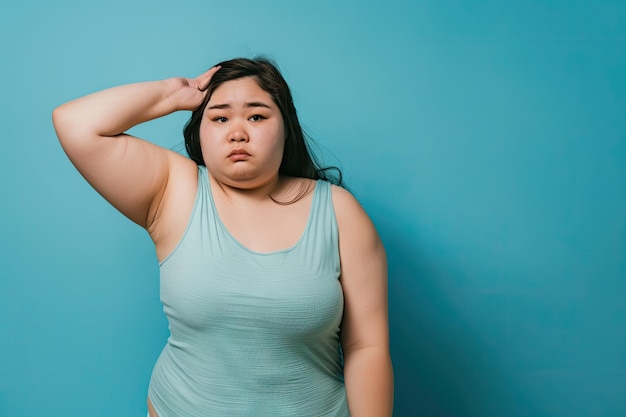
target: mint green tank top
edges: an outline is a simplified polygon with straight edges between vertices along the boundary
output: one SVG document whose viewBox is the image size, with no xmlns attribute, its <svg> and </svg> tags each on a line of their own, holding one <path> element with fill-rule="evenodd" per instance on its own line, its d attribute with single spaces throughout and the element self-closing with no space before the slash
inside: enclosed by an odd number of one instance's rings
<svg viewBox="0 0 626 417">
<path fill-rule="evenodd" d="M 169 323 L 170 336 L 154 367 L 149 388 L 149 398 L 160 417 L 249 417 L 254 416 L 295 417 L 349 416 L 343 377 L 343 366 L 339 335 L 343 311 L 343 293 L 339 278 L 338 232 L 329 183 L 317 180 L 307 225 L 299 241 L 290 248 L 268 253 L 255 252 L 241 245 L 223 225 L 215 208 L 206 168 L 200 165 L 196 200 L 187 229 L 174 251 L 160 264 L 161 298 Z"/>
</svg>

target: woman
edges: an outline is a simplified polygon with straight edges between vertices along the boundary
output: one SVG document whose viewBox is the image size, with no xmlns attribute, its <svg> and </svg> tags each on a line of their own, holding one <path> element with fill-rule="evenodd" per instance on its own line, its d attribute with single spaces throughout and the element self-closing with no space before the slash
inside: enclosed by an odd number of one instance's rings
<svg viewBox="0 0 626 417">
<path fill-rule="evenodd" d="M 91 94 L 60 106 L 53 113 L 54 126 L 62 146 L 74 165 L 93 187 L 118 210 L 148 231 L 155 245 L 161 272 L 161 297 L 170 325 L 170 337 L 154 368 L 147 397 L 150 417 L 236 416 L 391 416 L 393 383 L 388 337 L 386 258 L 382 244 L 369 218 L 348 191 L 327 181 L 326 171 L 317 166 L 307 148 L 288 86 L 275 66 L 265 59 L 236 59 L 223 62 L 195 79 L 178 78 L 120 86 Z M 135 125 L 181 110 L 194 111 L 184 131 L 189 158 L 124 133 Z"/>
</svg>

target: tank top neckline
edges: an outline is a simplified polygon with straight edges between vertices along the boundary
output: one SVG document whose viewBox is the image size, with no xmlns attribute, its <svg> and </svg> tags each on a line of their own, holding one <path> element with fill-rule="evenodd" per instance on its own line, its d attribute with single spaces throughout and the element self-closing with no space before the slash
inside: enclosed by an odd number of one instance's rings
<svg viewBox="0 0 626 417">
<path fill-rule="evenodd" d="M 206 186 L 212 212 L 221 231 L 227 236 L 230 241 L 248 253 L 259 256 L 268 256 L 290 252 L 300 246 L 308 234 L 312 224 L 314 216 L 314 210 L 318 199 L 319 189 L 319 180 L 316 180 L 307 220 L 305 227 L 297 241 L 292 245 L 288 247 L 272 251 L 264 252 L 256 251 L 247 247 L 236 238 L 228 229 L 223 222 L 217 210 L 207 169 L 201 169 L 201 177 Z"/>
</svg>

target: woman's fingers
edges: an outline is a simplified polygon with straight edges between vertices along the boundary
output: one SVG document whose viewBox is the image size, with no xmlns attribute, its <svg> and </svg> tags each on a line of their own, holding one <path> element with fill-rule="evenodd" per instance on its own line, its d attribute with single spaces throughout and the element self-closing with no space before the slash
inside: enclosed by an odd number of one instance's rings
<svg viewBox="0 0 626 417">
<path fill-rule="evenodd" d="M 203 91 L 207 88 L 212 77 L 221 67 L 219 66 L 215 66 L 210 69 L 196 78 L 198 82 L 198 90 Z"/>
</svg>

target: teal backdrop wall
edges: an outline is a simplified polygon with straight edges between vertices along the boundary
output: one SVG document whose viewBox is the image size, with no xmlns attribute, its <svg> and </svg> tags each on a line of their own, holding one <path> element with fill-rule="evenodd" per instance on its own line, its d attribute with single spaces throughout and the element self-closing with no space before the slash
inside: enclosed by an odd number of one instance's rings
<svg viewBox="0 0 626 417">
<path fill-rule="evenodd" d="M 330 163 L 340 163 L 351 188 L 374 220 L 388 250 L 391 336 L 396 386 L 395 417 L 626 416 L 626 5 L 625 1 L 379 1 L 111 1 L 103 2 L 23 0 L 0 5 L 2 144 L 0 148 L 0 417 L 144 416 L 146 391 L 151 369 L 166 339 L 167 325 L 159 302 L 157 261 L 147 234 L 115 211 L 86 184 L 62 153 L 51 124 L 51 109 L 69 99 L 116 84 L 198 74 L 222 59 L 266 53 L 278 62 L 293 90 L 302 121 Z M 169 148 L 182 145 L 181 128 L 189 114 L 176 114 L 134 129 L 134 133 Z"/>
</svg>

